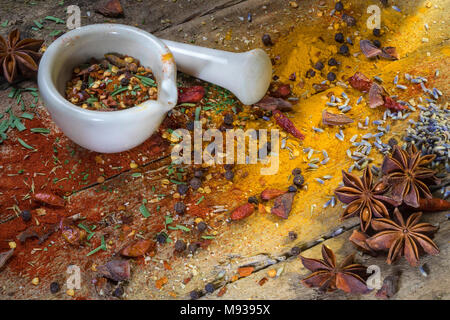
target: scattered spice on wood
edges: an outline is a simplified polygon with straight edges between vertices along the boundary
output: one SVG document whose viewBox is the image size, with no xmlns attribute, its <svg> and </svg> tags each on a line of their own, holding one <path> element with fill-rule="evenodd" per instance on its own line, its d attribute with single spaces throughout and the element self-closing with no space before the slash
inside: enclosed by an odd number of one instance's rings
<svg viewBox="0 0 450 320">
<path fill-rule="evenodd" d="M 372 249 L 388 251 L 387 263 L 391 264 L 399 257 L 404 256 L 411 266 L 419 266 L 419 248 L 421 248 L 427 253 L 431 255 L 436 255 L 440 252 L 437 246 L 430 237 L 438 229 L 429 223 L 419 223 L 423 213 L 419 212 L 413 214 L 405 221 L 400 211 L 396 207 L 394 210 L 394 221 L 388 218 L 376 219 L 372 222 L 372 228 L 379 232 L 373 236 L 367 239 L 367 243 Z"/>
<path fill-rule="evenodd" d="M 273 113 L 273 117 L 274 117 L 277 124 L 281 127 L 287 132 L 291 134 L 295 137 L 301 140 L 303 140 L 305 137 L 295 126 L 289 118 L 288 118 L 282 113 L 278 110 L 274 110 Z"/>
<path fill-rule="evenodd" d="M 266 189 L 261 192 L 261 198 L 262 200 L 267 201 L 275 198 L 281 195 L 286 193 L 286 191 L 278 189 Z"/>
<path fill-rule="evenodd" d="M 97 270 L 100 275 L 114 281 L 122 281 L 130 279 L 130 273 L 131 269 L 130 264 L 127 260 L 119 260 L 115 259 L 117 260 L 112 260 L 103 265 L 97 267 Z"/>
<path fill-rule="evenodd" d="M 53 206 L 58 207 L 64 207 L 65 205 L 65 200 L 60 197 L 54 194 L 46 192 L 41 192 L 33 194 L 33 199 L 40 202 Z"/>
<path fill-rule="evenodd" d="M 101 1 L 97 7 L 96 7 L 95 11 L 101 14 L 106 17 L 113 17 L 111 18 L 123 17 L 124 15 L 123 9 L 119 0 L 107 0 L 105 1 Z"/>
<path fill-rule="evenodd" d="M 0 272 L 6 264 L 8 260 L 12 257 L 15 249 L 11 249 L 5 252 L 0 253 Z"/>
<path fill-rule="evenodd" d="M 250 266 L 248 267 L 242 267 L 238 268 L 238 272 L 240 277 L 246 277 L 252 274 L 255 269 L 254 267 Z"/>
<path fill-rule="evenodd" d="M 436 198 L 430 198 L 432 199 L 424 198 L 420 198 L 419 201 L 419 206 L 417 209 L 418 211 L 431 212 L 447 211 L 450 210 L 450 202 L 444 199 Z"/>
<path fill-rule="evenodd" d="M 421 197 L 431 199 L 432 195 L 429 189 L 428 185 L 437 184 L 441 181 L 435 175 L 435 171 L 427 167 L 437 155 L 434 154 L 422 156 L 421 151 L 417 150 L 414 144 L 411 144 L 407 150 L 404 150 L 397 145 L 394 148 L 391 156 L 387 155 L 384 159 L 382 166 L 382 173 L 386 176 L 388 181 L 392 186 L 392 198 L 398 201 L 402 201 L 407 205 L 415 208 L 419 207 L 419 201 Z"/>
<path fill-rule="evenodd" d="M 31 78 L 35 77 L 38 70 L 38 65 L 41 55 L 39 51 L 44 41 L 30 38 L 20 40 L 20 30 L 15 29 L 10 32 L 7 39 L 5 39 L 0 35 L 0 64 L 3 68 L 0 68 L 0 73 L 9 83 L 13 83 L 19 75 L 24 78 Z"/>
<path fill-rule="evenodd" d="M 233 211 L 231 214 L 231 219 L 234 220 L 240 220 L 245 218 L 253 214 L 254 210 L 254 205 L 250 203 L 246 203 L 246 204 L 240 206 L 233 210 Z"/>
<path fill-rule="evenodd" d="M 284 219 L 287 219 L 292 208 L 292 204 L 295 196 L 295 193 L 290 192 L 279 196 L 275 199 L 273 207 L 271 209 L 271 213 L 276 215 Z"/>
<path fill-rule="evenodd" d="M 340 126 L 352 123 L 354 122 L 354 120 L 345 115 L 341 114 L 337 114 L 331 113 L 325 110 L 322 113 L 322 123 L 325 125 L 336 126 Z"/>
<path fill-rule="evenodd" d="M 398 284 L 399 276 L 397 275 L 389 275 L 383 280 L 383 284 L 381 288 L 376 292 L 375 296 L 379 298 L 385 299 L 389 299 L 393 297 L 396 293 L 398 290 Z"/>
<path fill-rule="evenodd" d="M 127 257 L 138 257 L 142 256 L 150 250 L 154 246 L 154 242 L 150 240 L 139 240 L 122 249 L 120 252 L 121 255 Z"/>
<path fill-rule="evenodd" d="M 322 260 L 308 258 L 301 256 L 303 266 L 313 273 L 302 280 L 303 284 L 308 287 L 318 287 L 321 292 L 330 292 L 339 289 L 348 293 L 363 294 L 370 292 L 370 291 L 366 285 L 367 272 L 367 268 L 362 265 L 354 263 L 354 255 L 347 256 L 341 264 L 337 265 L 336 258 L 332 250 L 325 245 L 322 245 Z"/>
<path fill-rule="evenodd" d="M 265 96 L 264 98 L 255 104 L 255 106 L 257 106 L 265 110 L 270 111 L 279 110 L 284 112 L 289 111 L 291 111 L 293 107 L 291 103 L 281 98 L 277 98 L 268 96 Z"/>
<path fill-rule="evenodd" d="M 187 87 L 189 88 L 184 87 L 178 88 L 178 104 L 185 103 L 197 103 L 201 101 L 205 95 L 206 92 L 204 87 L 202 86 L 194 86 L 192 87 Z"/>
</svg>

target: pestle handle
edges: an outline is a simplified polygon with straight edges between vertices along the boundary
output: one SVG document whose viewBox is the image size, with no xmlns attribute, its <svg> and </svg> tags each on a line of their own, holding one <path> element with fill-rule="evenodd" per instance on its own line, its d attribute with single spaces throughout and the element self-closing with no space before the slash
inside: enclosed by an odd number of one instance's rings
<svg viewBox="0 0 450 320">
<path fill-rule="evenodd" d="M 187 44 L 167 40 L 163 40 L 172 53 L 178 70 L 192 76 L 217 85 L 229 90 L 245 105 L 250 105 L 255 103 L 262 99 L 266 93 L 269 87 L 272 75 L 272 67 L 270 59 L 264 50 L 258 49 L 240 53 L 236 53 L 213 49 Z"/>
</svg>

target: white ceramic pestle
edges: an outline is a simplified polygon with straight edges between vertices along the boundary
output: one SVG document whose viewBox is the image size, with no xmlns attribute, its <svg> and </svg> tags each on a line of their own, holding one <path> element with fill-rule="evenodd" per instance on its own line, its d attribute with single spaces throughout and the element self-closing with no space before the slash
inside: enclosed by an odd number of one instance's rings
<svg viewBox="0 0 450 320">
<path fill-rule="evenodd" d="M 270 59 L 264 50 L 260 49 L 255 49 L 247 52 L 235 53 L 192 45 L 167 40 L 163 40 L 173 54 L 178 70 L 195 77 L 217 85 L 227 89 L 233 93 L 243 104 L 250 105 L 255 103 L 262 99 L 269 87 L 272 75 L 272 67 Z"/>
<path fill-rule="evenodd" d="M 70 139 L 89 150 L 105 153 L 113 153 L 128 150 L 140 144 L 151 136 L 158 128 L 165 116 L 177 103 L 176 70 L 176 61 L 180 70 L 194 76 L 231 90 L 244 104 L 253 104 L 260 100 L 267 91 L 271 76 L 271 65 L 270 60 L 264 51 L 258 49 L 243 53 L 233 53 L 167 41 L 167 45 L 160 39 L 138 28 L 117 24 L 94 24 L 72 30 L 55 40 L 46 50 L 40 62 L 38 74 L 38 84 L 41 97 L 53 120 Z M 93 57 L 100 58 L 108 52 L 116 52 L 129 55 L 140 60 L 141 64 L 151 68 L 158 85 L 158 100 L 149 100 L 128 109 L 108 112 L 83 109 L 69 102 L 64 96 L 65 84 L 70 78 L 73 68 Z"/>
</svg>

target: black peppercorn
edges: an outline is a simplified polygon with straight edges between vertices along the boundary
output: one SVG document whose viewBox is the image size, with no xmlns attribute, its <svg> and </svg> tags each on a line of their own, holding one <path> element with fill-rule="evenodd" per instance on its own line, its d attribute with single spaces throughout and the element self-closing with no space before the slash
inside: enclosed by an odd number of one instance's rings
<svg viewBox="0 0 450 320">
<path fill-rule="evenodd" d="M 114 290 L 113 295 L 114 296 L 118 298 L 122 297 L 124 293 L 124 291 L 122 287 L 120 286 L 118 287 Z"/>
<path fill-rule="evenodd" d="M 166 243 L 167 237 L 168 236 L 164 233 L 162 232 L 157 234 L 156 239 L 158 243 L 162 244 Z"/>
<path fill-rule="evenodd" d="M 292 175 L 297 176 L 295 175 L 300 175 L 302 172 L 303 171 L 299 168 L 294 168 L 292 171 Z"/>
<path fill-rule="evenodd" d="M 328 65 L 331 66 L 337 66 L 338 64 L 337 60 L 334 58 L 330 58 L 328 61 Z"/>
<path fill-rule="evenodd" d="M 176 201 L 174 208 L 175 212 L 179 214 L 184 214 L 186 207 L 186 205 L 181 201 L 177 202 Z"/>
<path fill-rule="evenodd" d="M 23 210 L 20 215 L 21 215 L 22 220 L 26 222 L 30 221 L 32 216 L 31 215 L 30 211 L 28 210 Z"/>
<path fill-rule="evenodd" d="M 331 82 L 335 81 L 336 79 L 336 74 L 332 72 L 329 72 L 327 75 L 327 79 Z"/>
<path fill-rule="evenodd" d="M 315 69 L 320 71 L 321 70 L 325 67 L 324 66 L 322 62 L 318 61 L 314 66 Z"/>
<path fill-rule="evenodd" d="M 298 175 L 294 177 L 293 182 L 297 187 L 298 185 L 298 187 L 303 185 L 305 181 L 303 176 L 302 175 Z"/>
<path fill-rule="evenodd" d="M 190 186 L 191 186 L 193 190 L 198 190 L 196 189 L 200 188 L 201 184 L 201 180 L 197 178 L 196 179 L 195 177 L 190 180 Z"/>
<path fill-rule="evenodd" d="M 343 43 L 345 41 L 343 33 L 336 33 L 335 36 L 335 41 L 341 43 Z"/>
<path fill-rule="evenodd" d="M 225 164 L 224 167 L 225 170 L 228 171 L 233 169 L 234 165 L 232 164 Z"/>
<path fill-rule="evenodd" d="M 290 185 L 288 188 L 288 192 L 297 192 L 298 189 L 297 188 L 295 185 Z"/>
<path fill-rule="evenodd" d="M 306 73 L 306 77 L 309 78 L 310 78 L 314 77 L 316 73 L 313 69 L 309 69 Z"/>
<path fill-rule="evenodd" d="M 269 34 L 264 34 L 262 37 L 262 41 L 265 46 L 272 46 L 273 44 L 273 43 Z"/>
<path fill-rule="evenodd" d="M 190 292 L 190 296 L 192 300 L 195 300 L 199 298 L 200 296 L 198 291 L 194 290 Z"/>
<path fill-rule="evenodd" d="M 188 190 L 188 186 L 185 184 L 178 184 L 177 187 L 177 191 L 180 195 L 184 195 L 186 194 Z"/>
<path fill-rule="evenodd" d="M 376 40 L 373 41 L 373 43 L 376 47 L 381 48 L 381 42 L 380 41 L 376 39 Z"/>
<path fill-rule="evenodd" d="M 256 206 L 259 202 L 256 196 L 251 196 L 248 198 L 248 202 L 254 204 L 256 204 Z"/>
<path fill-rule="evenodd" d="M 211 283 L 209 283 L 205 285 L 205 291 L 208 293 L 213 293 L 215 289 L 213 284 Z"/>
<path fill-rule="evenodd" d="M 335 6 L 335 10 L 338 11 L 342 11 L 344 8 L 343 3 L 342 5 L 342 1 L 341 3 L 340 1 L 336 3 Z"/>
<path fill-rule="evenodd" d="M 292 231 L 291 230 L 288 234 L 289 239 L 292 241 L 296 240 L 298 236 L 296 232 Z"/>
<path fill-rule="evenodd" d="M 207 224 L 204 222 L 202 221 L 198 223 L 197 226 L 197 230 L 200 232 L 202 232 L 206 230 L 207 228 Z"/>
<path fill-rule="evenodd" d="M 186 124 L 186 126 L 187 130 L 192 131 L 194 130 L 194 121 L 188 121 Z"/>
<path fill-rule="evenodd" d="M 349 53 L 349 49 L 347 45 L 343 44 L 345 45 L 342 45 L 339 49 L 339 53 L 343 55 L 347 55 Z"/>
<path fill-rule="evenodd" d="M 60 291 L 60 287 L 59 283 L 56 282 L 52 282 L 50 285 L 50 292 L 53 294 L 55 294 Z"/>
<path fill-rule="evenodd" d="M 199 246 L 197 243 L 191 243 L 190 245 L 189 243 L 188 250 L 191 254 L 194 254 L 197 250 Z"/>
<path fill-rule="evenodd" d="M 182 252 L 186 250 L 186 243 L 182 240 L 177 240 L 175 243 L 175 250 L 178 252 Z"/>
<path fill-rule="evenodd" d="M 201 178 L 202 177 L 204 172 L 202 171 L 204 170 L 199 169 L 197 170 L 195 170 L 194 173 L 194 177 L 199 178 Z"/>
<path fill-rule="evenodd" d="M 123 86 L 128 86 L 130 82 L 130 80 L 126 77 L 125 77 L 121 79 L 120 84 Z"/>
<path fill-rule="evenodd" d="M 231 171 L 226 171 L 225 173 L 225 177 L 227 180 L 232 181 L 234 177 L 234 173 Z"/>
<path fill-rule="evenodd" d="M 374 28 L 373 31 L 373 35 L 378 37 L 381 36 L 381 30 L 378 28 Z"/>
<path fill-rule="evenodd" d="M 301 251 L 299 247 L 295 246 L 296 247 L 292 247 L 290 251 L 291 255 L 296 256 L 299 254 L 300 254 Z"/>
<path fill-rule="evenodd" d="M 224 116 L 224 120 L 223 120 L 226 125 L 232 125 L 234 120 L 233 117 L 233 115 L 229 113 L 228 113 Z"/>
</svg>

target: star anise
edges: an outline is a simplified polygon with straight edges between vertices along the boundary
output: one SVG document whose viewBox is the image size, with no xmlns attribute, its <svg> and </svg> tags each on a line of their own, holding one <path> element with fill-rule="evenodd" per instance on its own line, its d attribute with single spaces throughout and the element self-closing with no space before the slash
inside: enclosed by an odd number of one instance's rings
<svg viewBox="0 0 450 320">
<path fill-rule="evenodd" d="M 339 289 L 349 293 L 353 293 L 364 294 L 370 291 L 366 286 L 365 279 L 367 276 L 367 268 L 362 265 L 353 263 L 354 255 L 350 255 L 345 258 L 341 265 L 337 266 L 336 263 L 336 258 L 332 250 L 323 244 L 322 249 L 322 254 L 323 260 L 306 258 L 301 256 L 303 266 L 312 272 L 309 276 L 302 280 L 302 283 L 308 287 L 319 287 L 319 291 L 330 292 Z"/>
<path fill-rule="evenodd" d="M 34 76 L 38 69 L 38 64 L 41 54 L 38 52 L 44 41 L 42 40 L 31 39 L 31 38 L 20 40 L 20 33 L 18 29 L 14 29 L 8 36 L 7 41 L 0 35 L 0 74 L 2 74 L 9 83 L 13 82 L 15 78 L 19 73 L 25 78 L 30 78 Z"/>
<path fill-rule="evenodd" d="M 392 196 L 394 200 L 402 201 L 409 206 L 416 208 L 419 207 L 419 200 L 421 196 L 427 198 L 433 198 L 427 184 L 438 184 L 439 180 L 435 175 L 434 171 L 426 167 L 435 157 L 434 154 L 422 156 L 420 151 L 418 151 L 414 145 L 410 145 L 408 152 L 395 145 L 391 156 L 386 156 L 383 161 L 382 170 L 383 174 L 387 175 L 387 182 L 392 185 Z"/>
<path fill-rule="evenodd" d="M 343 180 L 344 186 L 336 189 L 335 194 L 340 201 L 348 205 L 342 216 L 343 220 L 359 214 L 360 220 L 361 228 L 364 232 L 368 229 L 373 216 L 378 217 L 389 217 L 388 211 L 385 205 L 387 203 L 394 206 L 398 204 L 391 199 L 383 195 L 388 190 L 388 185 L 381 181 L 374 185 L 371 170 L 367 166 L 361 178 L 360 178 L 353 174 L 343 171 Z"/>
<path fill-rule="evenodd" d="M 428 223 L 419 223 L 422 213 L 417 212 L 408 217 L 405 224 L 402 214 L 397 208 L 394 211 L 394 220 L 384 218 L 372 220 L 372 228 L 377 231 L 381 231 L 365 241 L 373 250 L 389 250 L 387 259 L 387 263 L 390 264 L 396 260 L 399 256 L 404 256 L 411 266 L 417 266 L 419 261 L 420 248 L 431 255 L 435 255 L 439 253 L 439 249 L 433 241 L 428 236 L 436 231 L 437 228 Z"/>
</svg>

